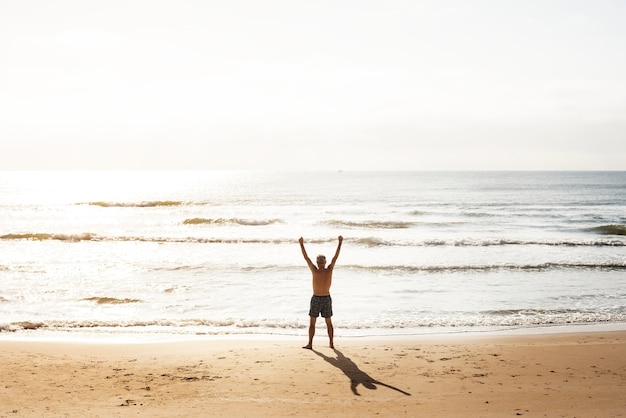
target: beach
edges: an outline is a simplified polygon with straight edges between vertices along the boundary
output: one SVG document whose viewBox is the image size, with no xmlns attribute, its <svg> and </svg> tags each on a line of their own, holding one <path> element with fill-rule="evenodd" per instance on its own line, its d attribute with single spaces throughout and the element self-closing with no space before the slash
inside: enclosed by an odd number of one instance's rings
<svg viewBox="0 0 626 418">
<path fill-rule="evenodd" d="M 233 337 L 222 336 L 189 341 L 137 343 L 109 343 L 58 341 L 0 340 L 0 417 L 108 417 L 147 416 L 151 417 L 232 416 L 266 417 L 273 416 L 369 416 L 490 417 L 515 416 L 618 417 L 626 414 L 626 331 L 516 335 L 493 334 L 433 335 L 392 337 L 337 338 L 334 350 L 328 347 L 325 335 L 316 336 L 314 350 L 302 349 L 303 338 Z"/>
<path fill-rule="evenodd" d="M 83 172 L 0 172 L 0 364 L 0 417 L 187 417 L 210 416 L 263 417 L 367 417 L 371 416 L 482 417 L 524 416 L 609 417 L 626 415 L 626 269 L 625 254 L 626 172 L 294 172 L 124 171 Z M 332 280 L 335 350 L 329 348 L 323 321 L 319 321 L 313 351 L 305 349 L 312 278 L 297 241 L 302 235 L 309 255 L 333 255 L 339 234 L 345 238 Z"/>
</svg>

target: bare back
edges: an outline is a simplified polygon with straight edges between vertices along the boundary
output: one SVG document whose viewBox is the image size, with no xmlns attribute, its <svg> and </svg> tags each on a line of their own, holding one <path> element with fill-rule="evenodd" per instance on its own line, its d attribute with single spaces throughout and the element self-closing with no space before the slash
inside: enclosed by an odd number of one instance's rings
<svg viewBox="0 0 626 418">
<path fill-rule="evenodd" d="M 321 256 L 322 258 L 321 263 L 318 259 L 318 265 L 316 266 L 309 258 L 304 247 L 304 242 L 302 236 L 299 240 L 302 253 L 312 273 L 313 294 L 317 296 L 326 296 L 330 295 L 330 289 L 332 282 L 332 272 L 340 252 L 343 236 L 338 236 L 338 245 L 334 256 L 331 262 L 327 267 L 325 264 L 325 257 Z"/>
<path fill-rule="evenodd" d="M 330 289 L 332 282 L 332 268 L 325 268 L 313 267 L 311 270 L 312 274 L 312 278 L 313 294 L 319 296 L 325 296 L 330 295 Z"/>
</svg>

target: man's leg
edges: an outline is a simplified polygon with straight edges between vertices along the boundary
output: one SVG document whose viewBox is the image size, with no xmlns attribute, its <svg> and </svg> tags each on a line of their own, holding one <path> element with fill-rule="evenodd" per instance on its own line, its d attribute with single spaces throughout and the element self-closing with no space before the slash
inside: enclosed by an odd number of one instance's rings
<svg viewBox="0 0 626 418">
<path fill-rule="evenodd" d="M 310 316 L 309 335 L 309 340 L 307 345 L 302 348 L 311 349 L 312 349 L 312 345 L 314 334 L 315 336 L 316 317 Z"/>
<path fill-rule="evenodd" d="M 325 318 L 327 329 L 328 334 L 330 343 L 330 348 L 334 348 L 334 341 L 333 343 L 334 335 L 334 330 L 331 318 L 329 317 L 327 318 Z"/>
</svg>

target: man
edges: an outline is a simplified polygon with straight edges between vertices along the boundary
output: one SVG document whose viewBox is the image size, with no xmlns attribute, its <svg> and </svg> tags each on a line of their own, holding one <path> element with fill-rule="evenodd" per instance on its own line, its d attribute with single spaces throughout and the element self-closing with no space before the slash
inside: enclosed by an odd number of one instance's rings
<svg viewBox="0 0 626 418">
<path fill-rule="evenodd" d="M 313 295 L 311 299 L 309 315 L 310 319 L 309 332 L 309 340 L 307 345 L 302 348 L 312 349 L 312 345 L 317 317 L 321 314 L 325 319 L 331 348 L 334 348 L 333 338 L 334 336 L 334 331 L 331 319 L 332 315 L 332 300 L 330 296 L 330 289 L 332 281 L 332 273 L 342 245 L 343 237 L 339 236 L 336 252 L 329 266 L 326 267 L 326 257 L 320 254 L 317 258 L 317 266 L 311 261 L 306 252 L 304 245 L 304 241 L 302 237 L 299 240 L 302 253 L 312 273 Z"/>
</svg>

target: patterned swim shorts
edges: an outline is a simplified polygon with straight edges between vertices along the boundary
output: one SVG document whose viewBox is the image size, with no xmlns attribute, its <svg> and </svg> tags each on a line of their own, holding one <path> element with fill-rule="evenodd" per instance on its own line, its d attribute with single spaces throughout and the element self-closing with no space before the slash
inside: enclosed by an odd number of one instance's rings
<svg viewBox="0 0 626 418">
<path fill-rule="evenodd" d="M 309 316 L 314 317 L 318 317 L 321 312 L 321 316 L 325 318 L 329 318 L 333 315 L 332 308 L 332 300 L 330 295 L 326 296 L 321 296 L 313 295 L 311 299 L 310 306 Z"/>
</svg>

